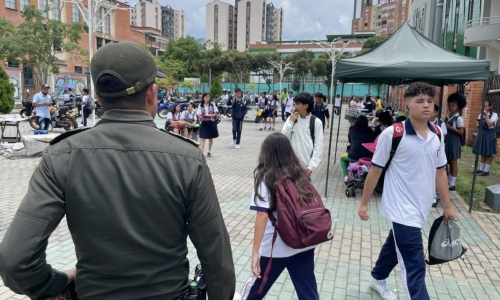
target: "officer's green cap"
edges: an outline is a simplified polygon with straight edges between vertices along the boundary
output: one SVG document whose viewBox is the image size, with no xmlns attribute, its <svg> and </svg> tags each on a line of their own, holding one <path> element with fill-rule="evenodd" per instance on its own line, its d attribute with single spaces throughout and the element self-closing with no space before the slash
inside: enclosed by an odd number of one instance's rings
<svg viewBox="0 0 500 300">
<path fill-rule="evenodd" d="M 114 98 L 121 97 L 133 94 L 154 83 L 156 77 L 166 78 L 165 74 L 158 72 L 152 56 L 144 49 L 138 45 L 130 42 L 113 42 L 105 45 L 98 50 L 94 55 L 91 61 L 91 75 L 94 83 L 97 83 L 101 76 L 107 74 L 112 75 L 122 82 L 126 88 L 122 91 L 110 93 L 105 93 L 100 91 L 97 84 L 95 90 L 98 96 L 109 98 Z"/>
</svg>

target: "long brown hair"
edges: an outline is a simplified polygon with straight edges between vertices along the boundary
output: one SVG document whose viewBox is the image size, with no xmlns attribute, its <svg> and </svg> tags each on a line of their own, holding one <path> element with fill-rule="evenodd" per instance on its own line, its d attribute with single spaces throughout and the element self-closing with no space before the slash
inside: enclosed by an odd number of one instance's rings
<svg viewBox="0 0 500 300">
<path fill-rule="evenodd" d="M 313 193 L 304 191 L 303 187 L 310 179 L 305 175 L 306 171 L 301 165 L 299 160 L 295 154 L 288 138 L 281 133 L 272 133 L 266 138 L 262 144 L 257 166 L 254 171 L 254 184 L 255 196 L 262 201 L 266 201 L 263 196 L 259 193 L 259 185 L 263 182 L 268 190 L 270 211 L 276 210 L 276 184 L 280 178 L 285 177 L 292 179 L 297 187 L 299 195 L 299 200 L 309 203 L 313 200 Z"/>
</svg>

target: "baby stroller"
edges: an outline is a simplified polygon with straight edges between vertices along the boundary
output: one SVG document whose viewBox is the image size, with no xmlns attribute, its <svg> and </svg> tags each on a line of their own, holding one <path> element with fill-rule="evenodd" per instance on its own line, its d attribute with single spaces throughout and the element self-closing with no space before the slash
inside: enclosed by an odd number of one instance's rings
<svg viewBox="0 0 500 300">
<path fill-rule="evenodd" d="M 345 193 L 348 198 L 356 196 L 356 190 L 359 186 L 364 184 L 366 177 L 371 166 L 371 158 L 362 158 L 355 162 L 350 163 L 347 169 L 348 173 L 349 181 L 348 179 L 347 185 L 345 189 Z"/>
</svg>

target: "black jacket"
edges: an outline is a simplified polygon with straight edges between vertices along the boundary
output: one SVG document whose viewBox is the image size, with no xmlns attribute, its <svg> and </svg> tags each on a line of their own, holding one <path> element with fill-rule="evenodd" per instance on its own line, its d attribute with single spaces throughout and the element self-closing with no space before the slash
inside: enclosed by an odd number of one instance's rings
<svg viewBox="0 0 500 300">
<path fill-rule="evenodd" d="M 358 160 L 358 159 L 366 157 L 369 158 L 373 157 L 373 153 L 364 147 L 361 143 L 370 143 L 374 141 L 376 136 L 371 129 L 364 131 L 359 131 L 359 129 L 353 126 L 349 130 L 348 138 L 350 143 L 350 148 L 348 154 L 349 158 Z"/>
<path fill-rule="evenodd" d="M 248 102 L 242 99 L 238 102 L 234 97 L 229 104 L 230 105 L 232 106 L 232 119 L 241 120 L 243 120 L 245 116 L 248 109 Z"/>
</svg>

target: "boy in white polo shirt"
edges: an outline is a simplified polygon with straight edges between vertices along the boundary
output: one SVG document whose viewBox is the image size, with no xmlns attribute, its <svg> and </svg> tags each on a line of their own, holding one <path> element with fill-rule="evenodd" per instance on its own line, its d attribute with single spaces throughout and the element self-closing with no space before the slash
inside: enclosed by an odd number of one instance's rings
<svg viewBox="0 0 500 300">
<path fill-rule="evenodd" d="M 447 162 L 444 147 L 444 137 L 439 138 L 437 127 L 428 121 L 434 108 L 434 88 L 429 84 L 418 82 L 410 85 L 404 95 L 409 112 L 409 117 L 403 124 L 404 134 L 385 175 L 384 187 L 382 196 L 380 214 L 389 220 L 391 224 L 391 229 L 388 237 L 380 252 L 379 257 L 372 272 L 371 286 L 385 299 L 397 299 L 387 286 L 385 280 L 396 265 L 400 264 L 404 284 L 408 298 L 423 300 L 430 299 L 425 285 L 425 264 L 421 229 L 425 226 L 432 204 L 436 186 L 444 203 L 444 214 L 445 220 L 456 217 L 449 196 L 445 167 Z M 391 126 L 380 135 L 370 171 L 367 177 L 358 214 L 362 220 L 366 221 L 370 218 L 367 213 L 369 200 L 385 166 L 389 160 L 395 126 Z"/>
</svg>

